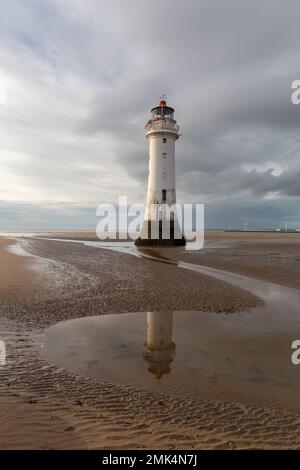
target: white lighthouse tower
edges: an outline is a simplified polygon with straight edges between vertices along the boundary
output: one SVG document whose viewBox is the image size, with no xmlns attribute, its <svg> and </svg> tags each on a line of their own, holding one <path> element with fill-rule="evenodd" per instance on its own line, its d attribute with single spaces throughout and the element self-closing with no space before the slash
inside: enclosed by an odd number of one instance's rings
<svg viewBox="0 0 300 470">
<path fill-rule="evenodd" d="M 145 128 L 146 133 L 146 137 L 149 143 L 149 172 L 148 181 L 147 204 L 144 221 L 140 235 L 136 242 L 137 245 L 185 245 L 185 240 L 180 229 L 175 208 L 176 200 L 175 175 L 175 143 L 179 136 L 179 127 L 174 117 L 174 109 L 167 105 L 164 95 L 160 101 L 159 105 L 151 109 L 151 117 Z"/>
</svg>

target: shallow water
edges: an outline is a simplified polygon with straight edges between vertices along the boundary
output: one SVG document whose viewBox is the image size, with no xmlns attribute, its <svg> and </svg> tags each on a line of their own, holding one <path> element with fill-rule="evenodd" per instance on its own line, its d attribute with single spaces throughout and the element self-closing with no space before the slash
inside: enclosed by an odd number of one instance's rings
<svg viewBox="0 0 300 470">
<path fill-rule="evenodd" d="M 291 343 L 296 335 L 291 324 L 283 332 L 278 322 L 272 323 L 272 313 L 258 311 L 254 313 L 225 315 L 199 312 L 143 312 L 109 315 L 70 320 L 51 327 L 46 331 L 43 344 L 43 353 L 50 362 L 75 374 L 111 381 L 117 384 L 124 384 L 143 389 L 161 391 L 172 394 L 182 393 L 192 398 L 216 398 L 240 400 L 250 403 L 300 408 L 300 369 L 291 364 Z"/>
<path fill-rule="evenodd" d="M 176 262 L 163 256 L 156 249 L 137 249 L 132 242 L 88 242 L 56 239 L 115 251 L 166 263 L 176 264 L 179 269 L 187 269 L 206 275 L 251 292 L 264 300 L 266 306 L 255 311 L 225 315 L 200 312 L 143 312 L 85 318 L 59 323 L 46 331 L 43 352 L 49 361 L 76 374 L 152 390 L 159 390 L 169 393 L 181 393 L 204 398 L 208 397 L 272 405 L 300 410 L 300 366 L 293 365 L 291 361 L 292 350 L 291 345 L 294 340 L 300 338 L 300 294 L 299 290 L 212 268 L 185 262 Z"/>
</svg>

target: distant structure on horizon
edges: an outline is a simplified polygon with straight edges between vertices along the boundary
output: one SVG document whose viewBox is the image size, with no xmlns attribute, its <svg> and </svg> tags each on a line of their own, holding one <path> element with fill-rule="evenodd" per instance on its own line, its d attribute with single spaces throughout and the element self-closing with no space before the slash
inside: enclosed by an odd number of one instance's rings
<svg viewBox="0 0 300 470">
<path fill-rule="evenodd" d="M 151 117 L 145 128 L 146 133 L 146 137 L 149 143 L 149 168 L 147 202 L 145 216 L 140 236 L 136 241 L 136 245 L 185 245 L 185 240 L 178 223 L 177 213 L 168 213 L 167 209 L 176 203 L 175 172 L 175 143 L 179 136 L 179 127 L 174 117 L 174 108 L 167 105 L 164 95 L 160 100 L 159 105 L 151 109 Z M 163 237 L 164 221 L 169 221 L 170 225 L 170 235 L 166 238 Z M 152 236 L 155 232 L 156 236 Z"/>
</svg>

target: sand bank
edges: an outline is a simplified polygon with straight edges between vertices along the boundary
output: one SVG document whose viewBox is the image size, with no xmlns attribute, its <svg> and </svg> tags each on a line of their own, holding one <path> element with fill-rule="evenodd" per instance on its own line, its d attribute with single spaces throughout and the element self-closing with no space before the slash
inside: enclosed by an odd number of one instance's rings
<svg viewBox="0 0 300 470">
<path fill-rule="evenodd" d="M 114 383 L 107 379 L 99 380 L 73 374 L 48 362 L 40 351 L 45 328 L 59 321 L 80 317 L 114 313 L 163 310 L 205 311 L 214 315 L 218 312 L 222 315 L 251 315 L 251 311 L 263 308 L 263 302 L 256 296 L 244 290 L 202 274 L 180 270 L 174 265 L 161 264 L 153 261 L 70 243 L 44 240 L 21 240 L 26 252 L 41 259 L 44 275 L 36 280 L 34 271 L 30 285 L 24 285 L 24 275 L 30 261 L 3 251 L 9 242 L 4 241 L 1 247 L 2 257 L 11 272 L 10 288 L 0 290 L 1 308 L 7 320 L 1 322 L 1 338 L 7 342 L 9 352 L 7 366 L 0 368 L 0 414 L 3 418 L 0 433 L 0 448 L 64 447 L 111 448 L 176 448 L 180 449 L 207 448 L 300 448 L 299 413 L 281 405 L 263 406 L 254 400 L 251 405 L 240 401 L 235 393 L 223 399 L 212 386 L 207 397 L 189 397 L 176 390 L 167 394 L 160 391 L 152 392 L 137 387 Z M 220 251 L 209 250 L 200 254 L 185 254 L 195 263 L 200 256 L 207 256 L 207 262 L 219 263 Z M 19 415 L 12 410 L 16 406 L 24 415 L 23 428 L 19 427 Z M 262 259 L 254 251 L 253 264 L 262 267 Z M 231 264 L 227 259 L 226 268 L 230 271 Z M 19 430 L 27 437 L 22 440 Z M 41 439 L 36 433 L 39 428 Z"/>
</svg>

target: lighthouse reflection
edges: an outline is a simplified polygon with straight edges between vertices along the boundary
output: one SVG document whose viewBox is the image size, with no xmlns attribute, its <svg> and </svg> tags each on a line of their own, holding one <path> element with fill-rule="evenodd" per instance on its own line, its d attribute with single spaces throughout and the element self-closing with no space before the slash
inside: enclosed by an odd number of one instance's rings
<svg viewBox="0 0 300 470">
<path fill-rule="evenodd" d="M 172 339 L 173 327 L 173 311 L 166 311 L 162 312 L 147 312 L 147 328 L 143 354 L 144 357 L 148 363 L 148 370 L 151 374 L 155 375 L 157 379 L 161 379 L 165 375 L 169 374 L 171 370 L 171 363 L 174 359 L 176 346 Z"/>
</svg>

